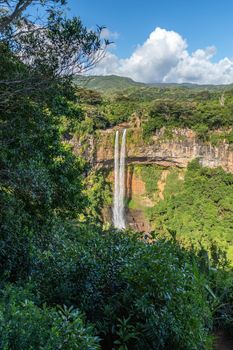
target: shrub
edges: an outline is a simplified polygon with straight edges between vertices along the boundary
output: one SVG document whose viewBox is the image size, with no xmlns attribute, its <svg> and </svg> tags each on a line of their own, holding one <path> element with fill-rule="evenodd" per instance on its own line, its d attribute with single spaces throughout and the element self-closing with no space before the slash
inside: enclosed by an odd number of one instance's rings
<svg viewBox="0 0 233 350">
<path fill-rule="evenodd" d="M 226 249 L 228 259 L 233 261 L 231 251 L 233 243 L 232 236 L 232 209 L 233 197 L 232 193 L 233 183 L 233 176 L 229 173 L 225 173 L 222 168 L 213 169 L 202 167 L 197 159 L 189 163 L 183 182 L 179 184 L 179 178 L 173 180 L 168 177 L 164 192 L 165 199 L 150 209 L 149 213 L 151 223 L 154 229 L 163 236 L 170 236 L 170 231 L 176 232 L 176 236 L 179 241 L 189 247 L 191 243 L 198 247 L 201 241 L 204 248 L 210 250 L 212 243 L 217 244 L 219 248 Z M 173 192 L 170 186 L 172 183 L 177 186 L 177 192 Z"/>
<path fill-rule="evenodd" d="M 209 272 L 209 283 L 211 287 L 214 294 L 214 298 L 212 299 L 211 308 L 212 306 L 214 324 L 215 328 L 220 329 L 225 331 L 231 335 L 233 326 L 233 270 L 225 269 L 211 269 Z"/>
<path fill-rule="evenodd" d="M 49 308 L 44 305 L 40 309 L 33 300 L 27 298 L 32 296 L 26 291 L 20 288 L 12 287 L 8 287 L 1 293 L 0 308 L 0 349 L 9 350 L 52 350 L 56 349 L 73 350 L 95 350 L 99 349 L 98 340 L 93 334 L 93 330 L 91 326 L 85 326 L 81 313 L 76 309 L 64 307 L 54 308 Z"/>
<path fill-rule="evenodd" d="M 99 233 L 86 227 L 84 231 L 74 233 L 70 232 L 68 237 L 54 243 L 49 252 L 40 257 L 40 261 L 35 268 L 33 277 L 42 302 L 47 300 L 50 304 L 57 303 L 72 304 L 84 311 L 90 321 L 95 323 L 102 341 L 102 349 L 111 349 L 115 347 L 121 349 L 180 349 L 205 349 L 207 335 L 211 317 L 208 306 L 205 286 L 206 280 L 198 271 L 197 266 L 193 263 L 188 254 L 174 243 L 161 241 L 148 245 L 133 234 L 110 231 L 104 234 Z"/>
</svg>

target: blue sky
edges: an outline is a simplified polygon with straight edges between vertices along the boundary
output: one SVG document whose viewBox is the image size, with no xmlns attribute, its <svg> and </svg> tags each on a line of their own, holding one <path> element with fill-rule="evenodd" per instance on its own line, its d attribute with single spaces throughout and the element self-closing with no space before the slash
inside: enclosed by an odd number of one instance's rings
<svg viewBox="0 0 233 350">
<path fill-rule="evenodd" d="M 216 60 L 225 56 L 233 57 L 233 0 L 163 0 L 165 1 L 147 0 L 142 1 L 134 0 L 122 0 L 110 1 L 104 0 L 100 1 L 94 0 L 71 0 L 69 5 L 73 14 L 80 15 L 86 25 L 90 27 L 96 24 L 105 25 L 113 32 L 117 32 L 119 36 L 116 41 L 117 46 L 116 51 L 120 57 L 126 57 L 131 54 L 136 45 L 143 43 L 155 27 L 159 27 L 178 32 L 187 40 L 190 51 L 214 45 L 217 49 Z"/>
<path fill-rule="evenodd" d="M 226 69 L 229 71 L 229 65 L 233 59 L 233 0 L 166 0 L 162 1 L 150 0 L 141 1 L 137 0 L 100 1 L 92 0 L 69 0 L 68 4 L 73 15 L 79 15 L 87 27 L 92 27 L 96 24 L 105 25 L 113 34 L 112 38 L 115 43 L 115 47 L 111 50 L 118 60 L 125 59 L 129 59 L 137 49 L 137 45 L 143 45 L 153 31 L 158 27 L 167 31 L 168 35 L 173 31 L 180 35 L 186 43 L 186 47 L 183 51 L 187 50 L 190 57 L 198 49 L 205 49 L 210 46 L 214 46 L 216 50 L 208 60 L 215 64 L 226 56 L 230 61 Z M 122 67 L 115 72 L 121 71 Z M 112 72 L 104 72 L 107 74 Z"/>
</svg>

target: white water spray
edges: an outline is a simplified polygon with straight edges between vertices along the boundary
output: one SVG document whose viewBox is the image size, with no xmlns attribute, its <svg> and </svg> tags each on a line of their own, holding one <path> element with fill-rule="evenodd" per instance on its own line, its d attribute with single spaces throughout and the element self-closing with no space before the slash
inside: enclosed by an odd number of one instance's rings
<svg viewBox="0 0 233 350">
<path fill-rule="evenodd" d="M 122 229 L 126 229 L 125 221 L 124 208 L 125 186 L 125 164 L 126 142 L 126 129 L 124 129 L 122 138 L 120 156 L 120 163 L 119 160 L 119 133 L 120 132 L 116 131 L 115 140 L 114 166 L 114 175 L 115 173 L 114 181 L 115 179 L 114 186 L 114 196 L 113 219 L 113 223 L 115 228 Z"/>
<path fill-rule="evenodd" d="M 116 131 L 115 138 L 115 142 L 114 161 L 114 196 L 113 215 L 113 219 L 114 227 L 117 227 L 119 220 L 119 200 L 118 196 L 119 192 L 119 133 L 120 132 Z"/>
</svg>

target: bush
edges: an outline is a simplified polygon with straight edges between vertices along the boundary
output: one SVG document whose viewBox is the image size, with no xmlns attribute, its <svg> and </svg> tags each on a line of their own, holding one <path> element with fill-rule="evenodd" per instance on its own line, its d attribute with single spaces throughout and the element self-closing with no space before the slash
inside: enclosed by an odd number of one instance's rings
<svg viewBox="0 0 233 350">
<path fill-rule="evenodd" d="M 214 328 L 223 330 L 231 336 L 233 327 L 233 270 L 225 269 L 210 269 L 208 278 L 210 282 L 209 283 L 214 294 L 214 297 L 212 298 L 211 305 L 213 312 Z"/>
<path fill-rule="evenodd" d="M 196 133 L 197 133 L 197 137 L 201 140 L 203 141 L 207 141 L 208 139 L 208 133 L 209 129 L 207 125 L 202 124 L 198 124 L 193 128 Z"/>
<path fill-rule="evenodd" d="M 40 309 L 33 300 L 27 298 L 32 296 L 24 289 L 8 286 L 2 293 L 0 303 L 0 349 L 8 350 L 52 350 L 56 349 L 73 350 L 95 350 L 99 349 L 98 340 L 93 334 L 93 330 L 91 326 L 85 326 L 82 316 L 79 311 L 72 308 L 63 307 L 56 308 L 49 308 L 44 305 Z"/>
<path fill-rule="evenodd" d="M 191 243 L 197 247 L 201 243 L 205 249 L 210 250 L 212 243 L 217 244 L 222 250 L 226 249 L 227 255 L 227 259 L 233 261 L 232 249 L 233 241 L 232 237 L 233 231 L 232 209 L 233 199 L 233 175 L 229 173 L 225 173 L 222 168 L 211 169 L 200 165 L 198 159 L 189 163 L 182 186 L 179 185 L 179 179 L 173 178 L 173 182 L 168 176 L 164 192 L 165 198 L 149 210 L 150 220 L 154 229 L 163 236 L 170 236 L 170 231 L 174 231 L 178 240 L 189 247 Z M 177 187 L 177 192 L 172 191 L 170 183 Z"/>
<path fill-rule="evenodd" d="M 174 243 L 161 241 L 149 245 L 139 240 L 136 235 L 112 231 L 102 234 L 86 228 L 78 233 L 69 232 L 69 237 L 64 237 L 53 244 L 48 252 L 40 257 L 34 271 L 33 277 L 42 302 L 47 301 L 51 304 L 56 303 L 74 305 L 87 315 L 88 319 L 96 325 L 99 335 L 102 339 L 102 345 L 103 349 L 117 348 L 122 349 L 180 349 L 205 349 L 211 316 L 208 308 L 205 285 L 206 281 L 188 255 Z"/>
</svg>

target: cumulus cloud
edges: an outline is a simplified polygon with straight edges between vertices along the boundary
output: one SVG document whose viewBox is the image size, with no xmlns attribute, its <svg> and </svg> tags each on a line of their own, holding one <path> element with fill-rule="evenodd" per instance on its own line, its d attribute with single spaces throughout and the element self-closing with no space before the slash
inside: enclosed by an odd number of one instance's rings
<svg viewBox="0 0 233 350">
<path fill-rule="evenodd" d="M 217 62 L 212 62 L 212 58 L 216 54 L 216 50 L 213 46 L 203 49 L 199 49 L 192 53 L 189 53 L 186 40 L 178 33 L 157 27 L 143 44 L 138 46 L 129 58 L 123 59 L 118 58 L 115 54 L 108 52 L 106 56 L 94 70 L 94 74 L 101 74 L 106 75 L 113 74 L 130 77 L 136 81 L 149 83 L 164 82 L 173 82 L 182 83 L 186 82 L 204 84 L 224 84 L 233 83 L 233 59 L 225 58 Z"/>
<path fill-rule="evenodd" d="M 101 32 L 101 38 L 107 39 L 110 40 L 115 40 L 119 37 L 119 33 L 110 31 L 108 28 L 104 28 Z"/>
</svg>

